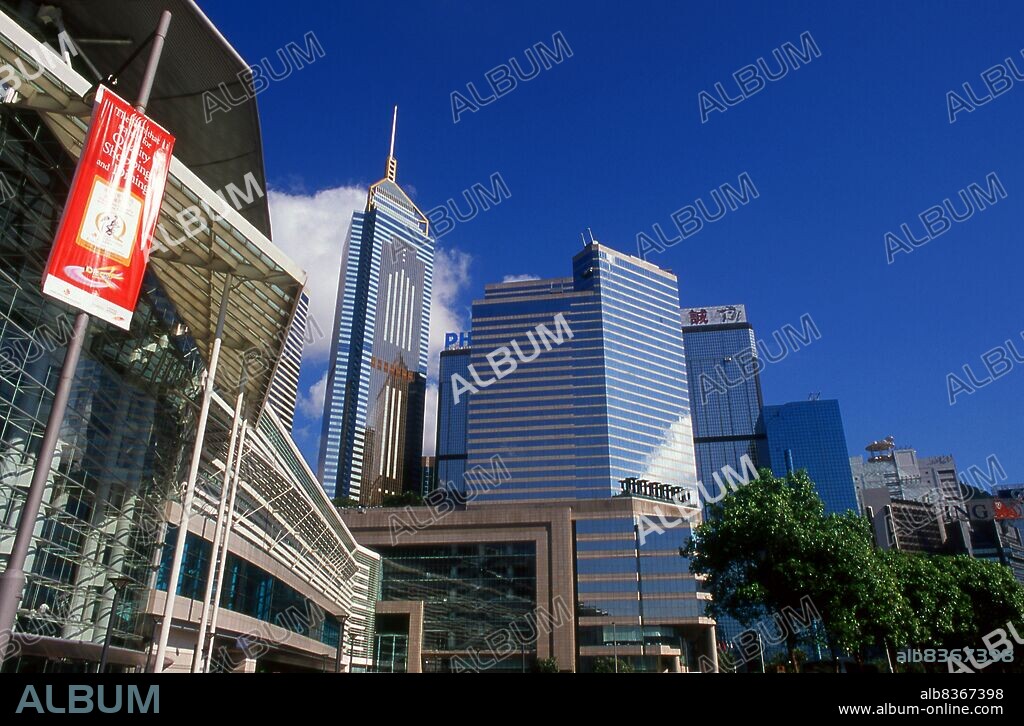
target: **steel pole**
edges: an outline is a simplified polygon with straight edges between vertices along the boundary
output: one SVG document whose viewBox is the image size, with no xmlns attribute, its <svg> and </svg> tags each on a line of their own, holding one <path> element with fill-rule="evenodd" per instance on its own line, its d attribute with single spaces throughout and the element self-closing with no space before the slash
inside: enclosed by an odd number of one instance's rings
<svg viewBox="0 0 1024 726">
<path fill-rule="evenodd" d="M 212 545 L 210 561 L 208 566 L 196 647 L 193 653 L 192 673 L 205 672 L 203 653 L 206 636 L 206 628 L 210 611 L 210 604 L 214 589 L 214 580 L 216 575 L 219 551 L 224 523 L 225 512 L 230 494 L 233 463 L 244 401 L 245 381 L 243 376 L 236 400 L 222 483 L 222 488 L 217 516 L 215 523 L 215 531 Z M 217 590 L 217 597 L 221 593 Z"/>
<path fill-rule="evenodd" d="M 234 471 L 232 477 L 231 492 L 227 508 L 227 515 L 223 540 L 219 560 L 219 567 L 217 575 L 216 589 L 218 596 L 212 603 L 212 611 L 209 626 L 209 633 L 205 659 L 205 669 L 207 673 L 211 663 L 219 613 L 219 601 L 222 590 L 228 552 L 234 517 L 234 509 L 240 475 L 240 468 L 248 433 L 248 421 L 243 419 L 238 449 L 238 454 L 235 458 Z M 210 556 L 217 556 L 216 552 Z"/>
<path fill-rule="evenodd" d="M 612 624 L 613 630 L 613 648 L 614 670 L 615 673 L 618 673 L 618 656 L 617 629 L 617 625 L 614 621 Z"/>
<path fill-rule="evenodd" d="M 177 586 L 181 568 L 188 531 L 188 526 L 202 454 L 210 405 L 212 398 L 232 280 L 230 272 L 225 279 L 219 312 L 202 400 L 188 477 L 186 482 L 178 525 L 178 534 L 168 580 L 164 611 L 160 629 L 156 659 L 154 663 L 154 672 L 162 672 L 173 617 Z"/>
</svg>

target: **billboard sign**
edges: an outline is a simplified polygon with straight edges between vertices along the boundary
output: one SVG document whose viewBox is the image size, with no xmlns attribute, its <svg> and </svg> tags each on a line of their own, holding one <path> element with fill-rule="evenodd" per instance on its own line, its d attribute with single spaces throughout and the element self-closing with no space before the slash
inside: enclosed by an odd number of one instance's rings
<svg viewBox="0 0 1024 726">
<path fill-rule="evenodd" d="M 462 331 L 460 332 L 446 332 L 445 337 L 444 350 L 461 349 L 471 347 L 471 332 Z"/>
<path fill-rule="evenodd" d="M 97 91 L 89 129 L 43 280 L 43 293 L 125 330 L 129 329 L 149 258 L 151 243 L 158 219 L 175 139 L 172 135 L 102 85 Z"/>
<path fill-rule="evenodd" d="M 728 324 L 733 323 L 747 323 L 747 317 L 744 305 L 728 305 L 722 306 L 699 308 L 686 308 L 682 310 L 682 323 L 684 327 L 693 327 Z"/>
</svg>

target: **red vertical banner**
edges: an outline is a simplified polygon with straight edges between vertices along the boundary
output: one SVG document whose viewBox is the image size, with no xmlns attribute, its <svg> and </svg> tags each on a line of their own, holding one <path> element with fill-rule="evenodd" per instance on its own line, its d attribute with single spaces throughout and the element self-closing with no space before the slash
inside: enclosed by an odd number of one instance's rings
<svg viewBox="0 0 1024 726">
<path fill-rule="evenodd" d="M 171 134 L 102 85 L 97 91 L 90 126 L 43 280 L 43 293 L 126 330 L 129 328 L 141 287 L 161 206 L 175 139 Z"/>
</svg>

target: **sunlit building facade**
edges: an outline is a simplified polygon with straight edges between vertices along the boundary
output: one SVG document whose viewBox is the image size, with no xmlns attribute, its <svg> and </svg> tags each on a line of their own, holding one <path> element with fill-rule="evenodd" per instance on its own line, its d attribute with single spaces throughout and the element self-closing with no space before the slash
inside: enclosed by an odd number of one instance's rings
<svg viewBox="0 0 1024 726">
<path fill-rule="evenodd" d="M 484 466 L 498 454 L 512 475 L 499 489 L 479 494 L 480 502 L 545 501 L 607 498 L 619 492 L 622 479 L 636 477 L 691 488 L 696 486 L 696 474 L 676 275 L 593 241 L 573 258 L 573 277 L 487 285 L 484 298 L 474 302 L 472 312 L 471 394 L 458 405 L 469 404 L 467 467 Z M 510 349 L 517 367 L 499 378 L 489 356 L 500 360 L 502 348 Z"/>
<path fill-rule="evenodd" d="M 763 427 L 766 437 L 765 448 L 773 473 L 780 477 L 799 470 L 806 470 L 824 503 L 827 513 L 859 512 L 858 504 L 839 404 L 837 400 L 811 400 L 763 407 Z"/>
<path fill-rule="evenodd" d="M 434 252 L 434 244 L 426 218 L 397 183 L 393 132 L 385 178 L 371 186 L 365 211 L 353 215 L 341 267 L 322 428 L 319 475 L 329 496 L 346 496 L 368 505 L 379 504 L 386 495 L 419 490 L 421 483 L 422 434 Z"/>
<path fill-rule="evenodd" d="M 421 507 L 402 510 L 372 509 L 360 514 L 346 509 L 344 519 L 359 541 L 382 555 L 381 601 L 377 605 L 375 669 L 388 672 L 530 672 L 542 661 L 552 661 L 559 671 L 588 672 L 619 669 L 653 673 L 715 671 L 718 667 L 714 620 L 704 613 L 708 599 L 679 549 L 693 533 L 686 521 L 699 522 L 698 507 L 620 491 L 620 496 L 563 503 L 524 502 L 509 504 Z M 646 522 L 658 520 L 659 515 L 684 521 L 662 532 L 650 531 Z"/>
</svg>

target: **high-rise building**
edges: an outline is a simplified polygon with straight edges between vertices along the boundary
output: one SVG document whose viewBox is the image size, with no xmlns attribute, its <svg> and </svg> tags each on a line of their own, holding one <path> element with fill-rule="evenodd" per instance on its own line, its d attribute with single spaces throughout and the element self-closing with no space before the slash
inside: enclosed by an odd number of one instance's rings
<svg viewBox="0 0 1024 726">
<path fill-rule="evenodd" d="M 500 456 L 511 477 L 498 488 L 478 494 L 480 501 L 542 501 L 608 498 L 620 492 L 620 480 L 635 477 L 693 489 L 697 485 L 676 275 L 645 261 L 616 251 L 591 239 L 573 259 L 573 277 L 487 285 L 484 298 L 473 302 L 471 369 L 467 386 L 458 386 L 459 406 L 466 404 L 464 389 L 470 387 L 467 467 L 488 466 L 494 456 Z"/>
<path fill-rule="evenodd" d="M 922 502 L 936 506 L 946 520 L 963 520 L 964 497 L 957 473 L 955 460 L 952 455 L 920 457 L 914 448 L 896 446 L 894 437 L 890 436 L 884 439 L 870 443 L 866 448 L 869 457 L 865 460 L 860 456 L 850 458 L 858 500 L 863 510 L 868 492 L 874 489 L 886 489 L 893 500 L 902 500 Z"/>
<path fill-rule="evenodd" d="M 805 469 L 814 483 L 828 513 L 841 513 L 849 510 L 858 511 L 858 505 L 839 405 L 837 400 L 810 400 L 764 407 L 762 419 L 767 457 L 774 474 L 781 477 L 790 472 Z"/>
<path fill-rule="evenodd" d="M 883 439 L 872 442 L 865 447 L 868 457 L 866 461 L 861 456 L 851 457 L 850 461 L 859 503 L 862 510 L 865 505 L 865 491 L 872 489 L 886 489 L 893 500 L 920 500 L 924 492 L 916 449 L 897 447 L 894 437 L 890 436 Z"/>
<path fill-rule="evenodd" d="M 714 477 L 728 467 L 736 471 L 747 471 L 743 459 L 747 456 L 755 468 L 759 465 L 758 448 L 765 435 L 757 429 L 763 403 L 759 373 L 760 365 L 756 339 L 743 304 L 682 309 L 682 327 L 693 418 L 694 440 L 698 478 L 704 485 L 703 491 L 718 492 Z M 734 642 L 746 628 L 736 619 L 726 616 L 717 619 L 718 639 L 726 643 Z M 748 668 L 758 667 L 749 662 Z"/>
<path fill-rule="evenodd" d="M 430 670 L 478 668 L 473 655 L 483 634 L 512 624 L 522 612 L 558 612 L 554 631 L 526 637 L 514 657 L 492 666 L 524 670 L 534 658 L 555 657 L 561 670 L 593 670 L 615 655 L 639 671 L 717 670 L 714 623 L 704 612 L 706 600 L 680 551 L 699 519 L 687 383 L 676 276 L 649 263 L 613 250 L 591 239 L 573 259 L 573 277 L 491 284 L 473 307 L 472 348 L 445 351 L 441 357 L 437 458 L 440 486 L 466 495 L 466 499 L 450 494 L 454 512 L 425 526 L 396 524 L 395 536 L 385 540 L 378 511 L 354 517 L 366 542 L 381 546 L 387 567 L 381 592 L 398 602 L 378 604 L 378 612 L 410 612 L 406 636 L 387 622 L 378 627 L 381 649 L 409 667 Z M 647 523 L 655 510 L 677 523 L 652 536 Z M 451 620 L 452 607 L 467 614 Z"/>
<path fill-rule="evenodd" d="M 742 459 L 747 455 L 756 467 L 758 442 L 765 436 L 757 430 L 763 404 L 759 374 L 760 364 L 755 336 L 742 304 L 702 308 L 690 308 L 682 310 L 682 324 L 688 380 L 690 385 L 694 438 L 698 479 L 710 488 L 714 473 L 728 466 L 737 471 L 742 471 Z"/>
<path fill-rule="evenodd" d="M 336 308 L 319 459 L 319 473 L 326 492 L 333 496 L 348 496 L 365 504 L 379 504 L 385 495 L 420 489 L 422 433 L 434 251 L 428 220 L 396 182 L 397 161 L 394 156 L 394 121 L 385 178 L 370 187 L 365 211 L 354 213 L 343 259 Z"/>
<path fill-rule="evenodd" d="M 440 487 L 453 487 L 461 491 L 465 480 L 467 453 L 468 392 L 461 396 L 456 404 L 452 381 L 453 374 L 460 376 L 465 380 L 471 380 L 469 369 L 472 349 L 467 347 L 441 351 L 439 371 L 435 459 L 436 463 L 436 479 Z"/>
<path fill-rule="evenodd" d="M 268 402 L 290 433 L 293 429 L 301 363 L 306 335 L 309 300 L 308 296 L 304 291 L 300 297 L 291 326 L 285 339 L 283 351 L 271 384 Z"/>
</svg>

